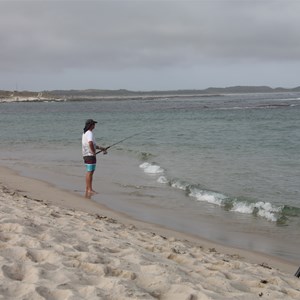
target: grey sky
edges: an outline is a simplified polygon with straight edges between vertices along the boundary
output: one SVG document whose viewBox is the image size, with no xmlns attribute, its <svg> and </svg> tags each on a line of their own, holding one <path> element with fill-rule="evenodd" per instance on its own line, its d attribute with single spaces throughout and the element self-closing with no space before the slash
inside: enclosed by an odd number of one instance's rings
<svg viewBox="0 0 300 300">
<path fill-rule="evenodd" d="M 212 86 L 253 85 L 262 85 L 290 87 L 300 86 L 300 0 L 261 0 L 157 1 L 153 0 L 145 1 L 40 1 L 0 1 L 0 89 L 16 89 L 16 83 L 21 90 L 74 89 L 95 88 L 106 89 L 157 90 L 180 89 L 200 89 Z"/>
</svg>

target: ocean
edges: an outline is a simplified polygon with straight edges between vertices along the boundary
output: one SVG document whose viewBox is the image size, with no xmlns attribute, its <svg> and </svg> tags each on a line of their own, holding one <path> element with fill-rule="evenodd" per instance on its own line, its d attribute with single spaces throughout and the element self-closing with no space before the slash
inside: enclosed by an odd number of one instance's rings
<svg viewBox="0 0 300 300">
<path fill-rule="evenodd" d="M 81 136 L 85 120 L 91 117 L 99 122 L 94 131 L 98 145 L 108 146 L 126 138 L 131 137 L 110 149 L 107 155 L 99 154 L 97 168 L 94 178 L 94 187 L 99 193 L 92 199 L 131 217 L 211 240 L 218 243 L 260 252 L 286 259 L 295 262 L 300 262 L 299 239 L 300 217 L 300 93 L 274 93 L 270 94 L 244 94 L 146 99 L 130 99 L 90 100 L 58 102 L 0 103 L 0 143 L 1 147 L 0 164 L 16 169 L 24 175 L 44 180 L 63 188 L 84 195 L 84 169 L 81 153 Z"/>
</svg>

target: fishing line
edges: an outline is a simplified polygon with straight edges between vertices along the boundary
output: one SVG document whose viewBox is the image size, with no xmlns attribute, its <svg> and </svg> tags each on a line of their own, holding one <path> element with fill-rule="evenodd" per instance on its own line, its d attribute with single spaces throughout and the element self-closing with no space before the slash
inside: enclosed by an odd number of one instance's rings
<svg viewBox="0 0 300 300">
<path fill-rule="evenodd" d="M 137 133 L 123 139 L 109 146 L 104 149 L 97 152 L 95 153 L 98 154 L 102 152 L 107 150 L 112 147 L 125 141 L 126 140 L 127 140 L 142 133 L 142 132 L 138 133 Z"/>
</svg>

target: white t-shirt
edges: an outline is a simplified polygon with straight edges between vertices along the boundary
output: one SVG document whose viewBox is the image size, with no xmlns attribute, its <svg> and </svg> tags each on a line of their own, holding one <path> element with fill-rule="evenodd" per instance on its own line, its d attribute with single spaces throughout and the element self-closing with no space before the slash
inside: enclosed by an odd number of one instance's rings
<svg viewBox="0 0 300 300">
<path fill-rule="evenodd" d="M 91 151 L 89 144 L 90 141 L 92 141 L 94 145 L 94 146 L 96 150 L 96 144 L 94 136 L 92 131 L 88 130 L 87 132 L 82 134 L 82 155 L 85 156 L 92 156 L 94 155 Z"/>
</svg>

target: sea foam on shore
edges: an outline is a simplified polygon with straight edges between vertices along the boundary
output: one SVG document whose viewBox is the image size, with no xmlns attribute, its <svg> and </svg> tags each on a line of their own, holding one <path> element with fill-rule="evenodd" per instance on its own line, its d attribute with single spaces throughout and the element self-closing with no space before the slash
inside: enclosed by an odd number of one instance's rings
<svg viewBox="0 0 300 300">
<path fill-rule="evenodd" d="M 125 225 L 114 219 L 98 213 L 90 213 L 54 205 L 43 199 L 34 199 L 22 193 L 0 186 L 0 262 L 1 268 L 0 298 L 7 299 L 173 299 L 300 299 L 300 280 L 291 274 L 286 274 L 264 263 L 254 264 L 246 262 L 239 256 L 218 253 L 215 248 L 202 247 L 189 241 L 168 237 L 149 231 L 141 230 L 130 224 Z"/>
</svg>

